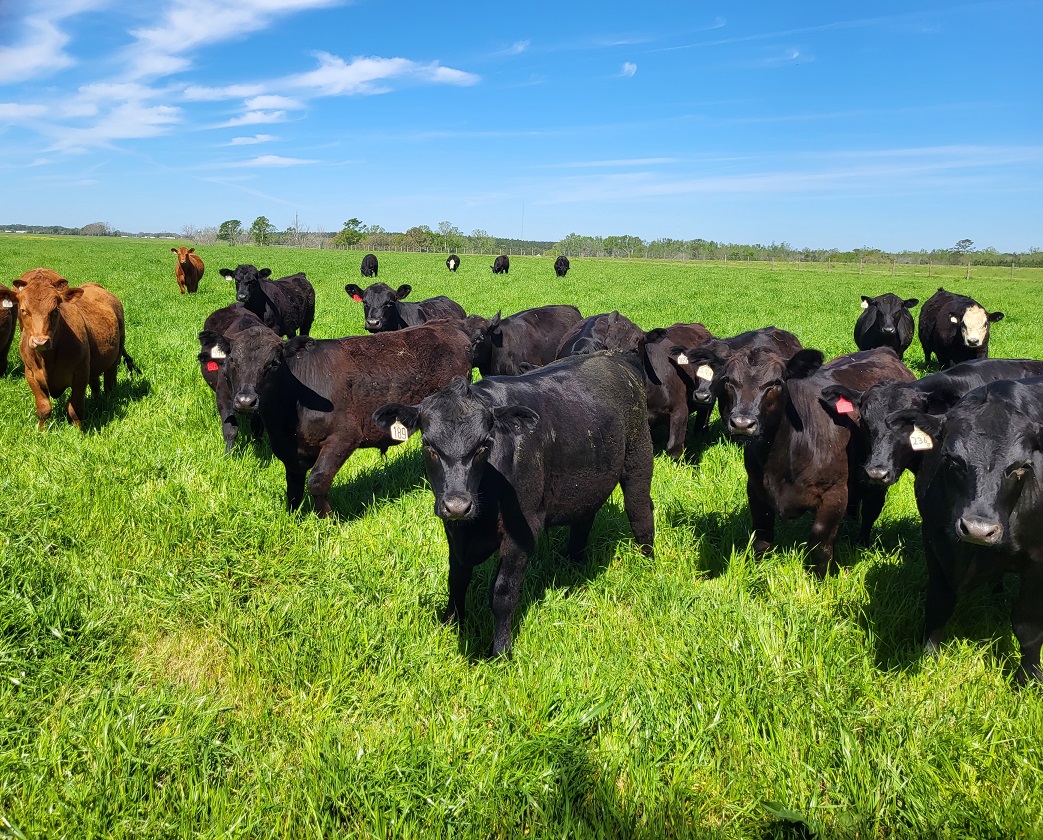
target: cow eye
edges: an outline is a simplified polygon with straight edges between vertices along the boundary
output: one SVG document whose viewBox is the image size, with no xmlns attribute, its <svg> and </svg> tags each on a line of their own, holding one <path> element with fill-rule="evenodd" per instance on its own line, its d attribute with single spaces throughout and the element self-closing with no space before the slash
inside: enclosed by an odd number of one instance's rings
<svg viewBox="0 0 1043 840">
<path fill-rule="evenodd" d="M 782 388 L 782 384 L 781 380 L 775 380 L 766 386 L 765 390 L 779 390 Z"/>
<path fill-rule="evenodd" d="M 425 446 L 423 449 L 424 455 L 431 461 L 435 463 L 440 461 L 438 454 L 433 448 L 429 446 Z"/>
</svg>

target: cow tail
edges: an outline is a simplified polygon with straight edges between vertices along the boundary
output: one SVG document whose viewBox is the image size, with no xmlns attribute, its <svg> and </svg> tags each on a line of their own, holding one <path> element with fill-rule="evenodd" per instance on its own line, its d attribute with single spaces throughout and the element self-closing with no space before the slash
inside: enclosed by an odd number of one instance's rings
<svg viewBox="0 0 1043 840">
<path fill-rule="evenodd" d="M 127 351 L 124 348 L 121 352 L 121 356 L 127 368 L 129 374 L 132 376 L 136 373 L 141 374 L 142 372 L 140 368 L 135 363 Z"/>
</svg>

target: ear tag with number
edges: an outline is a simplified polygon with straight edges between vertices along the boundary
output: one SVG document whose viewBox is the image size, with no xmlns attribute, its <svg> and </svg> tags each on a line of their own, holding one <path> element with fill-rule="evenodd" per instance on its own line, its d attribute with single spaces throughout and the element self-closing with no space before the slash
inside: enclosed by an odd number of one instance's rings
<svg viewBox="0 0 1043 840">
<path fill-rule="evenodd" d="M 14 308 L 14 302 L 9 299 L 5 298 L 2 303 L 2 308 Z"/>
<path fill-rule="evenodd" d="M 911 447 L 914 451 L 925 451 L 933 448 L 933 441 L 929 434 L 928 434 L 918 427 L 914 425 L 913 430 L 910 434 L 909 439 Z"/>
<path fill-rule="evenodd" d="M 407 440 L 409 436 L 408 428 L 400 421 L 396 420 L 390 427 L 390 435 L 393 440 L 403 442 Z"/>
<path fill-rule="evenodd" d="M 215 345 L 211 350 L 211 358 L 216 359 L 222 359 L 226 358 L 226 353 L 219 347 Z"/>
<path fill-rule="evenodd" d="M 869 305 L 868 301 L 864 300 L 862 300 L 861 304 L 861 308 L 864 309 L 868 309 Z"/>
<path fill-rule="evenodd" d="M 696 371 L 696 377 L 709 383 L 714 377 L 713 369 L 708 365 L 703 364 Z"/>
<path fill-rule="evenodd" d="M 356 294 L 352 294 L 351 297 L 353 301 L 357 302 L 361 302 L 363 300 L 362 299 L 361 295 Z"/>
<path fill-rule="evenodd" d="M 836 401 L 835 408 L 838 414 L 850 414 L 854 412 L 854 407 L 853 403 L 844 397 L 841 397 Z"/>
<path fill-rule="evenodd" d="M 683 365 L 687 365 L 689 362 L 687 355 L 683 353 L 679 353 L 676 358 L 676 363 Z"/>
</svg>

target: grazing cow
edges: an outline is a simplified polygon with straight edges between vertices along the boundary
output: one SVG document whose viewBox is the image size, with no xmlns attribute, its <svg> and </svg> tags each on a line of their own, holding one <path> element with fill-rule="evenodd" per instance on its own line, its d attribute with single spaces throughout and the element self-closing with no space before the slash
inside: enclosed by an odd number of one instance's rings
<svg viewBox="0 0 1043 840">
<path fill-rule="evenodd" d="M 123 307 L 117 297 L 97 284 L 88 283 L 72 289 L 67 280 L 51 270 L 41 268 L 26 272 L 14 284 L 18 298 L 18 315 L 21 328 L 20 352 L 25 368 L 26 380 L 34 396 L 39 429 L 43 429 L 52 412 L 51 399 L 59 397 L 67 388 L 72 390 L 66 411 L 73 424 L 82 429 L 86 389 L 89 383 L 92 393 L 109 392 L 115 385 L 118 366 L 122 358 L 131 374 L 138 370 L 125 348 L 125 327 Z"/>
<path fill-rule="evenodd" d="M 463 623 L 467 590 L 475 567 L 498 550 L 500 559 L 489 594 L 495 622 L 492 657 L 510 652 L 511 628 L 527 565 L 540 532 L 554 525 L 571 525 L 567 554 L 574 560 L 582 556 L 597 513 L 618 484 L 622 486 L 624 506 L 636 541 L 645 555 L 653 554 L 654 523 L 650 491 L 653 457 L 638 359 L 632 354 L 599 353 L 565 359 L 518 376 L 486 378 L 471 386 L 462 378 L 416 405 L 393 403 L 378 409 L 373 419 L 387 431 L 397 424 L 422 433 L 426 470 L 435 498 L 435 512 L 443 521 L 449 549 L 449 599 L 443 621 Z"/>
<path fill-rule="evenodd" d="M 911 382 L 895 382 L 875 385 L 863 392 L 841 386 L 834 386 L 823 391 L 827 400 L 843 397 L 853 405 L 867 455 L 864 467 L 864 478 L 870 482 L 886 487 L 895 483 L 906 468 L 917 474 L 924 454 L 932 445 L 930 438 L 909 422 L 895 419 L 897 412 L 913 410 L 936 415 L 945 414 L 952 405 L 972 390 L 993 381 L 1020 379 L 1043 375 L 1043 361 L 1024 359 L 981 359 L 962 363 Z"/>
<path fill-rule="evenodd" d="M 762 399 L 775 385 L 787 361 L 803 348 L 796 336 L 773 325 L 723 339 L 710 339 L 695 347 L 677 346 L 671 349 L 671 357 L 693 384 L 692 401 L 706 408 L 707 416 L 716 402 L 725 431 L 732 436 L 745 434 L 743 428 L 732 428 L 731 419 L 734 407 L 738 406 L 741 417 L 756 417 Z"/>
<path fill-rule="evenodd" d="M 887 488 L 865 485 L 857 475 L 865 457 L 851 416 L 852 406 L 844 400 L 828 402 L 823 398 L 824 388 L 839 384 L 862 390 L 882 381 L 912 381 L 914 376 L 888 347 L 844 355 L 823 366 L 821 351 L 801 350 L 784 363 L 775 360 L 764 362 L 772 367 L 771 384 L 761 398 L 756 415 L 746 414 L 747 408 L 736 403 L 730 418 L 733 437 L 745 438 L 744 461 L 748 477 L 747 492 L 754 529 L 754 551 L 761 555 L 774 543 L 775 516 L 790 519 L 809 511 L 815 516 L 809 541 L 808 565 L 820 579 L 833 569 L 834 543 L 845 512 L 856 514 L 861 506 L 860 544 L 868 544 L 872 527 L 883 507 Z"/>
<path fill-rule="evenodd" d="M 495 258 L 494 263 L 491 267 L 493 274 L 509 274 L 509 259 L 507 255 L 500 255 Z"/>
<path fill-rule="evenodd" d="M 502 319 L 499 312 L 489 319 L 476 315 L 468 316 L 464 322 L 464 329 L 471 338 L 473 362 L 483 376 L 496 375 L 516 375 L 535 367 L 543 366 L 554 359 L 558 345 L 565 332 L 582 319 L 580 311 L 573 305 L 548 305 L 521 311 Z"/>
<path fill-rule="evenodd" d="M 925 647 L 930 654 L 938 652 L 943 630 L 960 596 L 980 584 L 999 583 L 1008 571 L 1020 577 L 1020 588 L 1011 613 L 1014 634 L 1019 642 L 1021 656 L 1015 679 L 1020 683 L 1041 679 L 1040 650 L 1043 640 L 1043 406 L 1043 378 L 995 382 L 971 391 L 942 417 L 911 410 L 901 412 L 933 441 L 914 484 L 929 575 L 924 626 Z"/>
<path fill-rule="evenodd" d="M 596 352 L 602 350 L 637 350 L 640 341 L 645 337 L 645 332 L 628 318 L 613 310 L 612 312 L 586 317 L 572 326 L 562 338 L 556 352 L 556 358 L 560 359 L 568 356 Z"/>
<path fill-rule="evenodd" d="M 0 376 L 7 373 L 9 351 L 14 338 L 16 322 L 18 317 L 18 296 L 16 292 L 0 284 Z"/>
<path fill-rule="evenodd" d="M 378 275 L 378 262 L 377 258 L 374 254 L 370 253 L 362 258 L 361 267 L 361 275 L 368 278 L 371 277 L 376 278 Z"/>
<path fill-rule="evenodd" d="M 455 254 L 450 254 L 446 260 L 446 265 L 449 270 L 455 273 L 460 264 L 460 258 Z"/>
<path fill-rule="evenodd" d="M 676 460 L 682 456 L 686 437 L 689 414 L 696 413 L 695 429 L 702 431 L 707 427 L 712 406 L 694 400 L 695 385 L 688 368 L 677 363 L 670 350 L 678 345 L 695 349 L 712 338 L 710 332 L 700 323 L 677 323 L 669 327 L 649 331 L 638 349 L 645 363 L 647 403 L 650 427 L 668 424 L 668 439 L 666 449 L 669 456 Z"/>
<path fill-rule="evenodd" d="M 469 376 L 471 368 L 469 341 L 455 322 L 437 321 L 416 327 L 377 335 L 318 340 L 302 336 L 283 341 L 266 327 L 250 327 L 230 339 L 218 335 L 215 343 L 227 356 L 225 372 L 234 410 L 243 414 L 260 413 L 273 453 L 285 466 L 288 509 L 296 510 L 304 500 L 305 476 L 316 514 L 325 518 L 332 510 L 327 497 L 334 476 L 347 459 L 357 448 L 379 448 L 382 452 L 399 441 L 373 423 L 373 411 L 389 400 L 415 403 L 447 384 L 455 376 Z"/>
<path fill-rule="evenodd" d="M 918 304 L 920 300 L 913 298 L 904 300 L 891 292 L 875 297 L 862 296 L 862 312 L 855 323 L 854 338 L 857 347 L 862 351 L 878 347 L 891 347 L 901 360 L 912 340 L 914 332 L 914 320 L 909 310 Z"/>
<path fill-rule="evenodd" d="M 987 357 L 990 332 L 990 324 L 1003 320 L 1004 312 L 988 312 L 972 298 L 952 293 L 940 288 L 922 305 L 919 319 L 918 334 L 924 353 L 925 363 L 930 363 L 932 353 L 936 355 L 942 368 L 965 361 Z"/>
<path fill-rule="evenodd" d="M 197 255 L 192 247 L 177 247 L 170 250 L 177 255 L 177 262 L 175 266 L 175 277 L 181 294 L 190 293 L 196 293 L 204 272 L 204 264 L 202 259 Z"/>
<path fill-rule="evenodd" d="M 235 281 L 236 287 L 236 299 L 262 320 L 264 324 L 280 335 L 291 338 L 299 334 L 308 335 L 314 319 L 315 305 L 315 291 L 304 273 L 299 273 L 271 281 L 271 270 L 267 268 L 258 269 L 251 264 L 241 264 L 234 270 L 221 268 L 219 274 Z"/>
<path fill-rule="evenodd" d="M 454 318 L 464 319 L 467 315 L 460 305 L 443 294 L 414 303 L 402 301 L 413 291 L 409 284 L 403 284 L 396 291 L 380 281 L 369 286 L 364 290 L 354 283 L 347 284 L 344 289 L 352 299 L 363 304 L 366 331 L 373 333 L 391 331 L 419 325 L 435 319 Z"/>
<path fill-rule="evenodd" d="M 203 331 L 199 333 L 200 351 L 198 357 L 202 378 L 215 393 L 217 411 L 222 424 L 222 433 L 227 452 L 232 450 L 238 431 L 238 420 L 232 402 L 232 397 L 223 372 L 227 358 L 226 353 L 217 343 L 220 336 L 230 340 L 240 332 L 251 327 L 264 326 L 263 322 L 252 312 L 240 304 L 235 303 L 215 311 L 204 322 Z M 250 419 L 252 432 L 255 438 L 260 438 L 264 431 L 260 416 L 255 413 Z"/>
<path fill-rule="evenodd" d="M 559 255 L 555 261 L 554 266 L 555 273 L 557 277 L 565 277 L 570 269 L 570 261 L 565 255 Z"/>
</svg>

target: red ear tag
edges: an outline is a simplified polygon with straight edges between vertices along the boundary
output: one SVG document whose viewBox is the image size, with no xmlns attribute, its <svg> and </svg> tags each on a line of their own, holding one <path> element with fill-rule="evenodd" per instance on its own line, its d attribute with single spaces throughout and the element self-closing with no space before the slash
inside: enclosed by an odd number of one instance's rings
<svg viewBox="0 0 1043 840">
<path fill-rule="evenodd" d="M 207 362 L 206 367 L 207 372 L 214 372 L 218 371 L 219 367 L 218 363 L 212 360 Z"/>
<path fill-rule="evenodd" d="M 847 398 L 839 397 L 835 405 L 836 411 L 840 414 L 850 414 L 854 412 L 854 406 Z"/>
<path fill-rule="evenodd" d="M 353 294 L 351 299 L 357 302 L 361 302 L 362 301 L 362 297 L 361 296 L 357 294 Z"/>
</svg>

